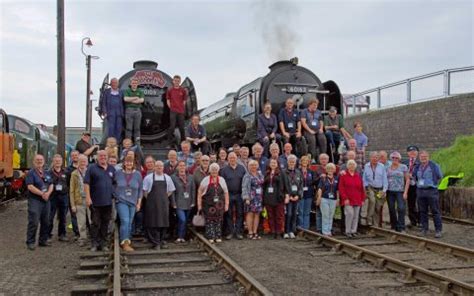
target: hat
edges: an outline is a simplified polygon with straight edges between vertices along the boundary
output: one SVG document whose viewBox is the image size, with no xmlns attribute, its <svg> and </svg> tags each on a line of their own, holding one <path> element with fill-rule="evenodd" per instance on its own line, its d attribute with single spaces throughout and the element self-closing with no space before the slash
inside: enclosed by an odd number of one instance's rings
<svg viewBox="0 0 474 296">
<path fill-rule="evenodd" d="M 419 151 L 419 148 L 417 146 L 413 145 L 409 145 L 407 148 L 407 152 L 414 151 Z"/>
<path fill-rule="evenodd" d="M 82 134 L 84 137 L 84 135 L 91 136 L 90 132 L 86 131 L 85 130 Z"/>
<path fill-rule="evenodd" d="M 397 151 L 395 151 L 390 154 L 390 158 L 396 158 L 400 159 L 402 158 L 400 153 Z"/>
<path fill-rule="evenodd" d="M 331 106 L 329 109 L 329 112 L 333 113 L 331 112 L 337 112 L 337 108 L 335 106 Z"/>
</svg>

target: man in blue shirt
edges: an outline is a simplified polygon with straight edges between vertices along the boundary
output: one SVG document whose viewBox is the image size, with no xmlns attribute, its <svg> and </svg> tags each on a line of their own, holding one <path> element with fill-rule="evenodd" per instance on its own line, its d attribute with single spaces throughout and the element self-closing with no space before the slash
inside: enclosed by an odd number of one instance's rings
<svg viewBox="0 0 474 296">
<path fill-rule="evenodd" d="M 108 227 L 111 219 L 112 207 L 112 202 L 114 190 L 113 179 L 114 181 L 115 169 L 107 163 L 107 153 L 104 149 L 97 152 L 97 163 L 88 167 L 84 179 L 84 188 L 86 195 L 86 206 L 90 209 L 92 222 L 91 229 L 91 251 L 96 251 L 100 249 L 103 251 L 108 251 L 107 242 Z"/>
<path fill-rule="evenodd" d="M 43 169 L 44 163 L 44 157 L 38 153 L 33 159 L 34 168 L 29 171 L 25 180 L 25 185 L 27 186 L 28 206 L 28 215 L 27 238 L 26 243 L 29 250 L 35 250 L 36 235 L 39 223 L 40 225 L 39 246 L 43 247 L 52 245 L 48 242 L 49 226 L 50 203 L 49 199 L 53 189 L 52 181 L 50 175 Z"/>
<path fill-rule="evenodd" d="M 207 137 L 205 129 L 200 123 L 200 118 L 198 114 L 194 114 L 191 119 L 191 123 L 189 125 L 186 130 L 186 140 L 190 142 L 191 144 L 192 151 L 201 151 L 206 156 L 209 152 L 209 142 L 207 141 Z"/>
<path fill-rule="evenodd" d="M 428 210 L 430 207 L 433 218 L 435 229 L 435 238 L 441 238 L 442 234 L 442 221 L 439 206 L 439 198 L 438 185 L 443 176 L 439 165 L 429 159 L 429 153 L 426 151 L 420 151 L 420 164 L 416 166 L 413 172 L 413 175 L 415 179 L 417 188 L 416 194 L 420 218 L 420 222 L 422 227 L 420 235 L 422 236 L 426 236 L 429 227 L 428 214 Z"/>
<path fill-rule="evenodd" d="M 184 142 L 181 142 L 181 151 L 177 153 L 178 161 L 185 161 L 186 165 L 187 168 L 191 168 L 194 164 L 195 161 L 193 156 L 191 152 L 191 146 L 190 142 L 186 141 L 182 141 Z"/>
<path fill-rule="evenodd" d="M 354 125 L 355 133 L 354 131 L 353 138 L 356 140 L 357 144 L 357 148 L 365 152 L 365 150 L 368 145 L 368 138 L 362 131 L 362 123 L 360 122 L 355 122 Z"/>
<path fill-rule="evenodd" d="M 294 102 L 292 98 L 288 98 L 285 103 L 285 107 L 280 109 L 278 117 L 279 127 L 283 137 L 284 143 L 291 143 L 292 146 L 296 148 L 298 157 L 301 157 L 301 155 L 307 154 L 307 148 L 304 141 L 302 141 L 302 136 L 300 116 L 299 112 L 294 107 Z"/>
<path fill-rule="evenodd" d="M 370 152 L 370 162 L 365 165 L 363 173 L 363 183 L 366 190 L 367 199 L 362 208 L 361 217 L 365 218 L 367 225 L 371 226 L 374 225 L 381 227 L 381 218 L 383 206 L 385 202 L 387 187 L 388 189 L 388 181 L 385 166 L 379 162 L 379 156 L 378 152 Z"/>
<path fill-rule="evenodd" d="M 323 121 L 322 114 L 318 107 L 319 102 L 317 98 L 311 98 L 308 103 L 308 107 L 302 111 L 301 116 L 301 123 L 304 130 L 304 135 L 308 144 L 308 149 L 313 159 L 317 160 L 319 156 L 319 153 L 326 153 L 327 149 L 327 141 L 324 132 L 323 128 L 324 126 Z"/>
</svg>

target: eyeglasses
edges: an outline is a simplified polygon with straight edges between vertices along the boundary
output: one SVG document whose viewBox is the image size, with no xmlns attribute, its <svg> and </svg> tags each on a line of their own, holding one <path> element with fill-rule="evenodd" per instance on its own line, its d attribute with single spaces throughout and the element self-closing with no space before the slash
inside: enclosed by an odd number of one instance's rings
<svg viewBox="0 0 474 296">
<path fill-rule="evenodd" d="M 395 160 L 401 160 L 397 157 L 393 157 L 390 159 Z"/>
<path fill-rule="evenodd" d="M 209 162 L 211 160 L 203 159 L 202 158 L 201 162 Z"/>
</svg>

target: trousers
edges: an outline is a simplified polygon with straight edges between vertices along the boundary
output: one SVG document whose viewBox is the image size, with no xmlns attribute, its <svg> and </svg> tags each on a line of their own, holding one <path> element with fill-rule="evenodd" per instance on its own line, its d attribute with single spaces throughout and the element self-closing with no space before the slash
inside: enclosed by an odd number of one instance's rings
<svg viewBox="0 0 474 296">
<path fill-rule="evenodd" d="M 318 159 L 319 155 L 319 154 L 328 152 L 327 151 L 327 142 L 324 133 L 321 133 L 317 132 L 316 134 L 312 134 L 305 130 L 304 135 L 308 144 L 308 152 L 311 153 L 311 157 L 316 160 Z"/>
<path fill-rule="evenodd" d="M 40 244 L 44 244 L 48 241 L 49 227 L 50 201 L 46 202 L 41 200 L 34 198 L 28 198 L 28 218 L 27 235 L 26 244 L 35 244 L 38 226 L 40 223 L 40 227 L 39 242 Z"/>
<path fill-rule="evenodd" d="M 140 108 L 126 108 L 125 111 L 125 119 L 126 125 L 125 138 L 131 139 L 135 142 L 140 139 L 140 128 L 142 115 L 141 110 Z"/>
<path fill-rule="evenodd" d="M 429 189 L 417 189 L 417 193 L 418 207 L 420 215 L 420 221 L 423 230 L 427 231 L 429 227 L 428 220 L 429 222 L 428 215 L 429 209 L 432 212 L 435 229 L 438 232 L 442 231 L 442 224 L 441 213 L 439 207 L 439 194 L 438 190 L 434 188 Z"/>
<path fill-rule="evenodd" d="M 285 233 L 296 232 L 296 224 L 298 208 L 298 202 L 290 201 L 286 206 L 286 210 L 285 229 Z"/>
<path fill-rule="evenodd" d="M 66 220 L 69 204 L 69 199 L 67 194 L 59 194 L 55 193 L 51 195 L 50 202 L 50 206 L 49 229 L 49 238 L 53 237 L 52 236 L 52 232 L 54 227 L 54 219 L 57 212 L 58 222 L 58 237 L 66 236 Z"/>
<path fill-rule="evenodd" d="M 284 231 L 285 217 L 285 205 L 282 203 L 275 206 L 270 206 L 266 205 L 265 207 L 267 211 L 268 215 L 268 220 L 271 232 L 271 233 L 276 234 L 280 234 Z"/>
<path fill-rule="evenodd" d="M 244 203 L 242 198 L 240 194 L 235 195 L 230 195 L 229 202 L 229 210 L 226 212 L 224 214 L 225 230 L 227 234 L 234 234 L 238 235 L 243 233 L 244 209 Z M 235 213 L 235 222 L 234 219 L 234 211 Z"/>
<path fill-rule="evenodd" d="M 108 231 L 109 223 L 111 219 L 112 211 L 112 206 L 92 206 L 90 207 L 92 224 L 91 225 L 91 238 L 92 246 L 99 247 L 105 247 L 108 240 Z"/>
<path fill-rule="evenodd" d="M 354 206 L 346 205 L 345 207 L 344 205 L 345 221 L 345 230 L 346 234 L 352 234 L 357 232 L 360 209 L 360 206 Z"/>
<path fill-rule="evenodd" d="M 180 139 L 177 139 L 178 144 L 185 140 L 185 130 L 184 132 L 185 125 L 185 121 L 184 114 L 174 112 L 170 111 L 170 120 L 168 134 L 168 138 L 171 142 L 174 138 L 174 133 L 176 126 L 178 127 L 180 135 Z"/>
</svg>

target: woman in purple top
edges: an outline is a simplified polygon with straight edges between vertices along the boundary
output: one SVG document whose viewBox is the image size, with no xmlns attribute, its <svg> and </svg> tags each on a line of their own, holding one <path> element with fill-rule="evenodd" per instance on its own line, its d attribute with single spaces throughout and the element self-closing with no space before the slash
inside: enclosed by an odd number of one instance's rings
<svg viewBox="0 0 474 296">
<path fill-rule="evenodd" d="M 263 113 L 258 116 L 258 128 L 257 132 L 258 140 L 264 147 L 264 155 L 268 157 L 268 151 L 270 143 L 280 139 L 280 135 L 277 133 L 278 125 L 276 116 L 272 112 L 272 107 L 270 101 L 264 104 Z"/>
</svg>

